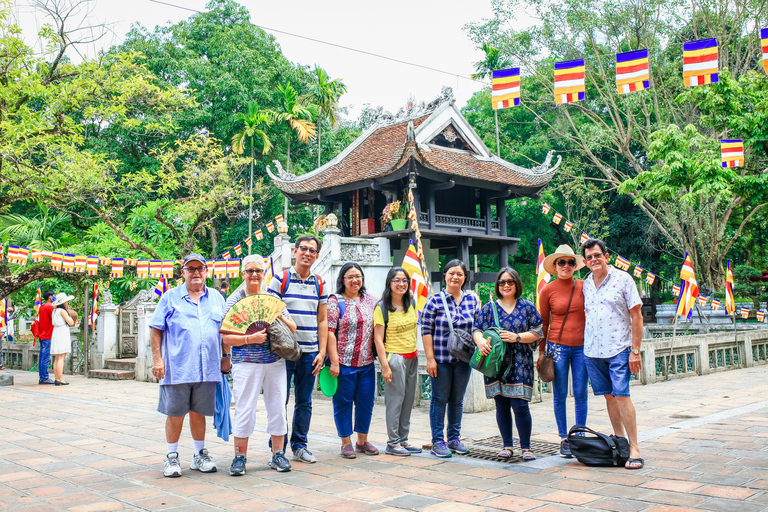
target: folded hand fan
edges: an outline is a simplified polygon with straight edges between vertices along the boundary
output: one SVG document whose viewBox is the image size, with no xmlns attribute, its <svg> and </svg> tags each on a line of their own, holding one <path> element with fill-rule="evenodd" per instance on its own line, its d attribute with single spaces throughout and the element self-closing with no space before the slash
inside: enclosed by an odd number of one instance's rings
<svg viewBox="0 0 768 512">
<path fill-rule="evenodd" d="M 285 308 L 286 304 L 276 297 L 272 295 L 262 294 L 258 294 L 245 297 L 234 304 L 227 313 L 224 318 L 220 329 L 220 333 L 225 334 L 248 334 L 259 331 L 266 328 L 270 324 L 276 320 L 281 311 Z"/>
</svg>

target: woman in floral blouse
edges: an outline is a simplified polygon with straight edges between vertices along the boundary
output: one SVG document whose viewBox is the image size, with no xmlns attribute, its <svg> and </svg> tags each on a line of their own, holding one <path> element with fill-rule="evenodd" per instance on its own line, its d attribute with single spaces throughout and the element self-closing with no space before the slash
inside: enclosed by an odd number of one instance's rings
<svg viewBox="0 0 768 512">
<path fill-rule="evenodd" d="M 338 388 L 333 398 L 334 420 L 342 443 L 341 454 L 343 458 L 355 458 L 357 452 L 376 456 L 380 451 L 367 440 L 375 398 L 376 371 L 374 366 L 373 313 L 378 299 L 365 291 L 363 270 L 356 262 L 345 263 L 340 271 L 337 283 L 337 293 L 328 298 L 328 352 L 331 374 L 338 377 Z M 353 448 L 351 441 L 353 431 L 357 433 L 357 443 Z M 353 405 L 355 410 L 353 427 Z"/>
<path fill-rule="evenodd" d="M 523 461 L 534 460 L 535 456 L 530 448 L 532 421 L 528 403 L 532 397 L 534 371 L 533 358 L 533 351 L 542 335 L 541 327 L 542 320 L 533 303 L 519 297 L 523 290 L 521 279 L 516 271 L 508 267 L 503 267 L 497 276 L 495 286 L 495 293 L 498 300 L 487 303 L 482 308 L 474 324 L 474 341 L 485 356 L 491 352 L 491 347 L 483 337 L 482 332 L 496 325 L 493 309 L 495 308 L 501 330 L 501 338 L 506 343 L 505 357 L 499 374 L 492 378 L 484 377 L 486 396 L 495 400 L 497 424 L 504 443 L 502 451 L 498 454 L 499 458 L 507 459 L 513 456 L 512 410 L 513 411 L 520 441 Z"/>
</svg>

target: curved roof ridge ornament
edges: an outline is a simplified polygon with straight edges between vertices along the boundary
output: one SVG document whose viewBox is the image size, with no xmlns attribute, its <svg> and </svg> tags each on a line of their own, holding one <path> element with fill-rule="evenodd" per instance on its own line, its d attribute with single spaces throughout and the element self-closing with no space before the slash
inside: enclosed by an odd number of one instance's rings
<svg viewBox="0 0 768 512">
<path fill-rule="evenodd" d="M 528 170 L 533 174 L 539 175 L 542 174 L 554 173 L 560 165 L 562 161 L 561 155 L 557 155 L 557 160 L 556 164 L 552 167 L 550 167 L 553 155 L 554 155 L 554 150 L 550 150 L 547 154 L 545 161 L 541 164 Z"/>
<path fill-rule="evenodd" d="M 267 173 L 273 180 L 287 182 L 296 181 L 300 179 L 300 177 L 284 170 L 281 164 L 278 160 L 272 160 L 277 169 L 277 175 L 273 174 L 269 165 L 266 166 Z"/>
<path fill-rule="evenodd" d="M 377 116 L 374 124 L 382 127 L 401 123 L 414 120 L 418 118 L 432 113 L 445 103 L 451 104 L 455 103 L 455 98 L 451 87 L 444 86 L 441 91 L 440 95 L 428 103 L 421 102 L 409 108 L 401 107 L 395 115 L 386 110 Z"/>
</svg>

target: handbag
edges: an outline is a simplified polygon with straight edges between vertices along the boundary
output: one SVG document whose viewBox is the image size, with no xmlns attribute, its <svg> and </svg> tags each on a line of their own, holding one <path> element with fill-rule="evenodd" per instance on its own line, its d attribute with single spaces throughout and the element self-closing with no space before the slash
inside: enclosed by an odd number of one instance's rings
<svg viewBox="0 0 768 512">
<path fill-rule="evenodd" d="M 475 346 L 469 333 L 462 329 L 454 329 L 444 293 L 440 293 L 449 326 L 450 332 L 448 339 L 448 349 L 451 354 L 462 362 L 469 363 L 474 352 Z"/>
<path fill-rule="evenodd" d="M 613 435 L 609 436 L 595 431 L 583 425 L 574 425 L 569 432 L 567 438 L 571 452 L 579 462 L 588 466 L 606 466 L 613 467 L 624 466 L 629 456 L 629 443 L 626 438 Z M 585 434 L 592 434 L 591 437 Z"/>
<path fill-rule="evenodd" d="M 505 354 L 505 344 L 500 335 L 501 330 L 495 303 L 491 303 L 491 308 L 493 312 L 495 326 L 483 331 L 483 336 L 493 348 L 488 355 L 483 355 L 480 350 L 476 345 L 472 358 L 469 363 L 472 368 L 479 371 L 487 377 L 492 378 L 497 376 L 501 370 Z"/>
<path fill-rule="evenodd" d="M 279 320 L 275 320 L 267 329 L 268 338 L 270 343 L 270 349 L 272 353 L 288 361 L 295 361 L 299 360 L 302 354 L 302 350 L 296 339 L 295 335 L 291 331 L 285 323 Z"/>
<path fill-rule="evenodd" d="M 539 367 L 539 375 L 542 382 L 552 382 L 555 377 L 555 367 L 552 353 L 548 353 L 548 343 L 545 342 L 545 354 Z M 557 339 L 560 340 L 565 324 L 567 320 L 575 288 L 575 279 L 574 281 L 566 313 Z"/>
</svg>

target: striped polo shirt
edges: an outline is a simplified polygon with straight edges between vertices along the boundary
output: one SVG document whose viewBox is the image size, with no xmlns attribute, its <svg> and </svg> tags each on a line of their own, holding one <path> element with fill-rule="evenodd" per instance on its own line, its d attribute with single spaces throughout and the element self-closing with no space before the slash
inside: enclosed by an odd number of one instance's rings
<svg viewBox="0 0 768 512">
<path fill-rule="evenodd" d="M 296 338 L 304 352 L 318 352 L 318 332 L 317 311 L 319 304 L 326 304 L 328 298 L 327 285 L 321 277 L 321 296 L 318 297 L 318 291 L 315 274 L 310 274 L 307 279 L 303 280 L 295 268 L 291 267 L 289 271 L 290 280 L 281 297 L 282 284 L 284 272 L 279 272 L 273 276 L 267 290 L 280 298 L 287 304 L 287 309 L 297 326 Z"/>
</svg>

